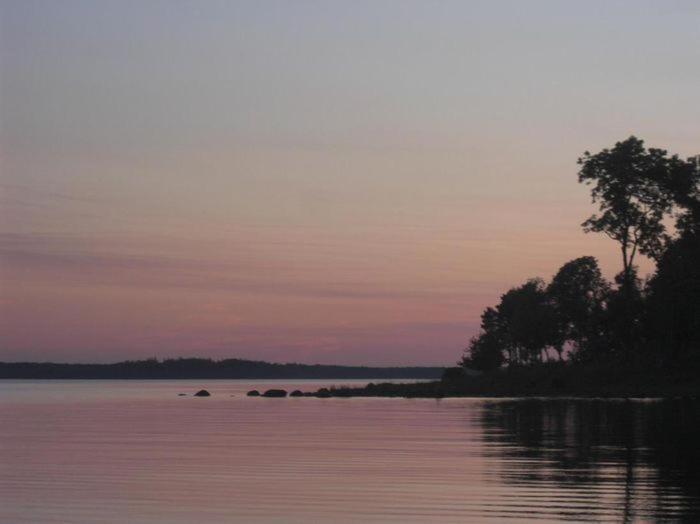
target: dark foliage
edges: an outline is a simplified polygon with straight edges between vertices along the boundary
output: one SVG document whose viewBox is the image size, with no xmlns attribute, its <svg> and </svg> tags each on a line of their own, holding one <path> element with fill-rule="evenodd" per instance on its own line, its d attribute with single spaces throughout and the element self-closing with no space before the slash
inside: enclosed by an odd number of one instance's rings
<svg viewBox="0 0 700 524">
<path fill-rule="evenodd" d="M 659 262 L 657 272 L 649 282 L 645 312 L 647 333 L 652 351 L 662 365 L 692 364 L 693 367 L 700 368 L 700 236 L 693 232 L 686 232 L 679 239 L 672 243 Z"/>
<path fill-rule="evenodd" d="M 503 366 L 542 365 L 554 353 L 569 366 L 594 363 L 624 367 L 640 365 L 646 369 L 671 368 L 700 371 L 700 157 L 684 160 L 661 149 L 645 148 L 643 140 L 632 137 L 596 154 L 586 152 L 579 160 L 579 181 L 592 186 L 591 193 L 600 210 L 583 223 L 585 232 L 603 232 L 620 245 L 623 267 L 612 283 L 604 280 L 595 257 L 581 257 L 564 264 L 547 286 L 541 279 L 532 279 L 502 295 L 500 303 L 483 311 L 480 335 L 472 339 L 462 362 L 464 367 L 491 372 Z M 639 279 L 635 262 L 639 253 L 657 262 L 657 269 L 645 285 Z M 674 218 L 674 235 L 667 231 L 667 223 Z"/>
<path fill-rule="evenodd" d="M 563 265 L 554 277 L 547 289 L 547 294 L 556 319 L 558 333 L 557 348 L 560 355 L 564 344 L 570 344 L 577 358 L 584 359 L 594 358 L 598 352 L 602 350 L 604 334 L 601 325 L 605 312 L 605 300 L 610 291 L 610 287 L 603 277 L 595 257 L 586 256 L 575 259 Z"/>
</svg>

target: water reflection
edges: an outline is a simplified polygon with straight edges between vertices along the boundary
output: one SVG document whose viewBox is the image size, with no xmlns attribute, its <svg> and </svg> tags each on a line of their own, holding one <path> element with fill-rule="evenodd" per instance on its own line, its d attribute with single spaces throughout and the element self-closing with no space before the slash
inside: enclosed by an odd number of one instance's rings
<svg viewBox="0 0 700 524">
<path fill-rule="evenodd" d="M 329 383 L 210 381 L 202 384 L 191 381 L 5 381 L 0 386 L 0 522 L 33 523 L 120 524 L 125 521 L 149 524 L 308 522 L 359 523 L 453 523 L 545 520 L 549 521 L 700 520 L 698 478 L 699 404 L 685 401 L 651 402 L 564 400 L 426 399 L 375 398 L 331 399 L 301 398 L 267 399 L 246 397 L 246 390 L 273 388 L 315 390 Z M 212 392 L 211 398 L 193 398 L 191 393 L 203 387 Z"/>
<path fill-rule="evenodd" d="M 700 402 L 687 400 L 646 401 L 573 400 L 536 400 L 489 401 L 482 406 L 481 419 L 488 452 L 499 459 L 490 480 L 517 488 L 523 501 L 531 497 L 545 497 L 549 510 L 557 510 L 559 517 L 584 520 L 613 519 L 628 521 L 639 519 L 667 520 L 672 519 L 694 520 L 700 518 L 700 483 L 697 469 L 700 464 Z M 556 500 L 566 501 L 559 509 Z"/>
</svg>

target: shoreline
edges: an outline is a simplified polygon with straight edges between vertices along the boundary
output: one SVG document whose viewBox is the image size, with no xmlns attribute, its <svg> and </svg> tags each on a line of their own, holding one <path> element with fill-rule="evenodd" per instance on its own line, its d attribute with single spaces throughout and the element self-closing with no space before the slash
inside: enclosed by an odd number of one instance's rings
<svg viewBox="0 0 700 524">
<path fill-rule="evenodd" d="M 332 387 L 323 392 L 328 396 L 341 398 L 353 397 L 454 398 L 475 398 L 488 397 L 499 398 L 516 397 L 581 398 L 691 398 L 700 397 L 700 378 L 687 370 L 664 374 L 648 370 L 638 370 L 622 374 L 616 366 L 571 366 L 554 364 L 550 366 L 498 370 L 489 374 L 467 375 L 461 368 L 450 368 L 441 380 L 410 383 L 370 383 L 363 387 Z"/>
<path fill-rule="evenodd" d="M 318 392 L 305 393 L 303 397 L 326 398 L 386 398 L 409 399 L 432 399 L 436 400 L 447 399 L 552 399 L 568 400 L 584 399 L 593 400 L 652 400 L 675 399 L 700 399 L 700 391 L 695 387 L 691 390 L 683 388 L 642 393 L 638 392 L 609 391 L 576 393 L 570 392 L 565 393 L 541 392 L 516 392 L 508 393 L 484 391 L 480 392 L 456 393 L 424 393 L 412 391 L 382 391 L 384 383 L 374 384 L 378 391 L 367 392 L 365 388 L 329 388 L 330 395 L 318 394 Z"/>
</svg>

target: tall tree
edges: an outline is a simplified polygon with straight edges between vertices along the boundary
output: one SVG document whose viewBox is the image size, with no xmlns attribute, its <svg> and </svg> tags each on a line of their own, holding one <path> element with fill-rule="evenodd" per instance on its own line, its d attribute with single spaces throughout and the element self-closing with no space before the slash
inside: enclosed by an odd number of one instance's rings
<svg viewBox="0 0 700 524">
<path fill-rule="evenodd" d="M 632 136 L 625 141 L 617 142 L 612 149 L 605 149 L 595 155 L 587 152 L 577 161 L 580 166 L 578 177 L 580 182 L 592 186 L 591 193 L 593 202 L 598 204 L 600 213 L 593 215 L 582 224 L 585 232 L 602 232 L 619 243 L 622 255 L 623 267 L 619 280 L 621 307 L 618 325 L 624 351 L 631 356 L 639 341 L 635 337 L 638 332 L 635 325 L 635 308 L 637 301 L 635 258 L 639 252 L 658 261 L 669 240 L 663 219 L 671 213 L 673 206 L 671 192 L 667 189 L 668 181 L 674 179 L 676 157 L 669 157 L 665 150 L 652 148 L 646 149 L 642 140 Z"/>
<path fill-rule="evenodd" d="M 582 224 L 585 232 L 602 232 L 620 244 L 623 266 L 623 285 L 630 285 L 636 255 L 640 253 L 656 259 L 661 255 L 667 236 L 663 218 L 671 212 L 672 201 L 667 191 L 663 190 L 663 181 L 672 178 L 671 174 L 673 161 L 664 150 L 652 148 L 646 149 L 642 140 L 632 136 L 626 140 L 616 143 L 612 149 L 605 149 L 595 155 L 586 151 L 578 161 L 580 166 L 579 182 L 592 186 L 591 193 L 593 202 L 598 203 L 600 213 L 593 215 Z"/>
</svg>

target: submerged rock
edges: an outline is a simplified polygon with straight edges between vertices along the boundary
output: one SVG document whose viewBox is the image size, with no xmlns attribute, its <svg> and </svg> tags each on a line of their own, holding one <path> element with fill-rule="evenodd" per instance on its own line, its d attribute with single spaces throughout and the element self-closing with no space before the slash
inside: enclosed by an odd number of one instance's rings
<svg viewBox="0 0 700 524">
<path fill-rule="evenodd" d="M 187 396 L 187 394 L 185 393 L 178 393 L 178 396 Z"/>
<path fill-rule="evenodd" d="M 291 397 L 300 397 L 304 396 L 304 393 L 302 391 L 298 390 L 294 390 L 288 395 Z"/>
<path fill-rule="evenodd" d="M 263 395 L 264 397 L 273 398 L 277 398 L 286 397 L 288 393 L 284 390 L 280 389 L 271 389 L 266 391 L 265 391 Z"/>
<path fill-rule="evenodd" d="M 260 396 L 260 392 L 257 390 L 252 390 L 247 392 L 247 396 L 252 397 L 258 397 Z"/>
<path fill-rule="evenodd" d="M 203 389 L 195 393 L 194 396 L 199 397 L 208 397 L 212 395 L 207 391 L 208 390 Z"/>
</svg>

